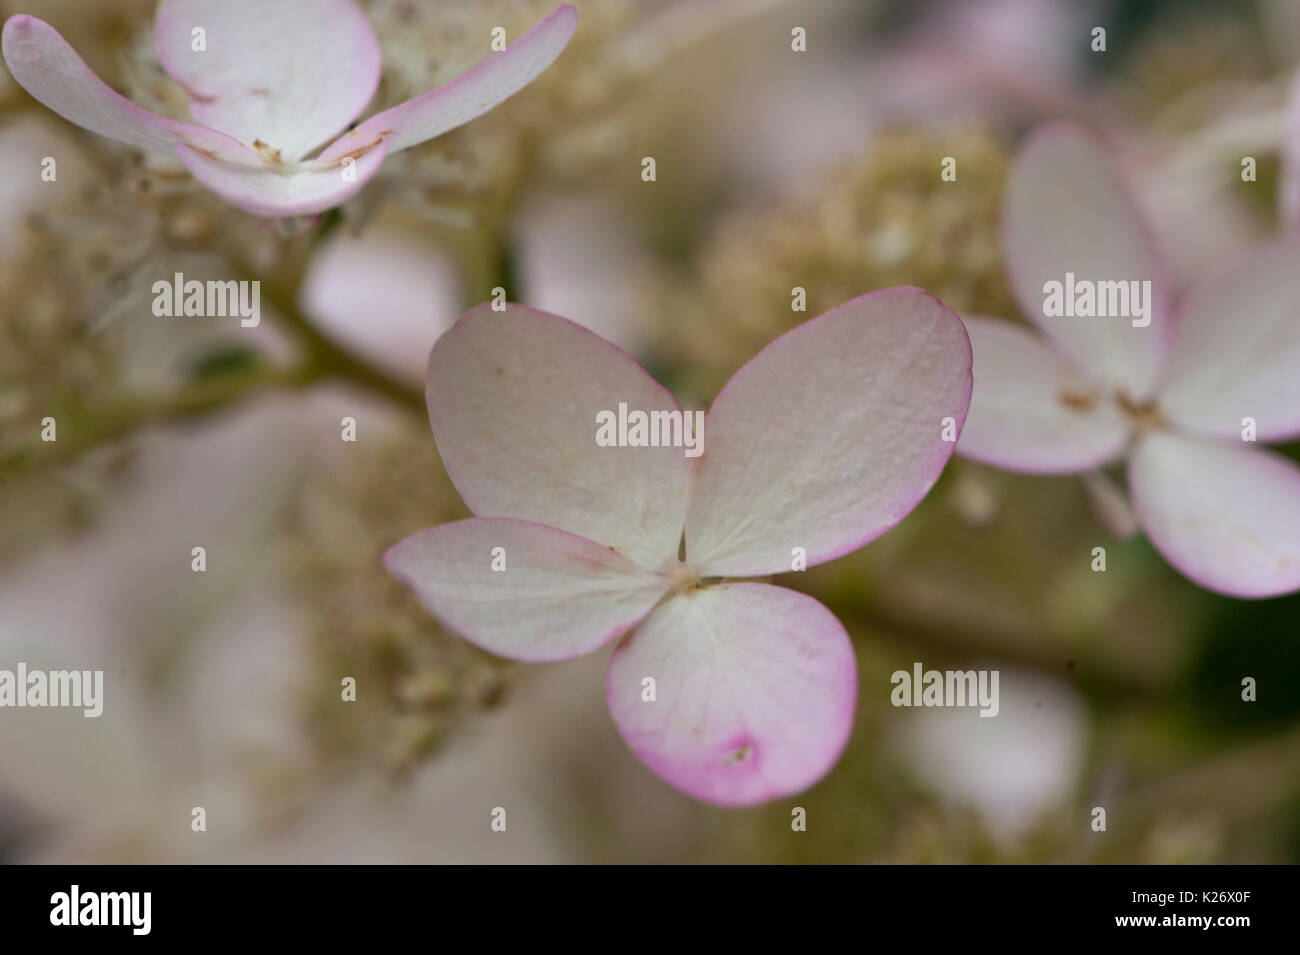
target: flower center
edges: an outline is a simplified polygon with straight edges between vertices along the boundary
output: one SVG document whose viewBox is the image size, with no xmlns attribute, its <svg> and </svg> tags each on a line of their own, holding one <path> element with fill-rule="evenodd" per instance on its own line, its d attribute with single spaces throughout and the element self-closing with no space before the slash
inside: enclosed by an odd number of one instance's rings
<svg viewBox="0 0 1300 955">
<path fill-rule="evenodd" d="M 1167 421 L 1154 399 L 1139 401 L 1133 399 L 1123 392 L 1119 392 L 1116 396 L 1116 403 L 1134 428 L 1143 431 L 1162 429 L 1167 425 Z"/>
<path fill-rule="evenodd" d="M 676 564 L 667 573 L 670 583 L 670 587 L 673 594 L 688 593 L 702 588 L 705 584 L 702 578 L 694 568 L 686 564 Z"/>
<path fill-rule="evenodd" d="M 1114 394 L 1114 400 L 1123 415 L 1132 427 L 1141 431 L 1160 430 L 1167 426 L 1168 422 L 1154 399 L 1136 400 L 1123 391 L 1119 391 Z M 1100 396 L 1097 392 L 1064 389 L 1057 394 L 1058 402 L 1073 411 L 1084 413 L 1091 411 L 1098 403 Z"/>
<path fill-rule="evenodd" d="M 283 171 L 286 166 L 282 158 L 281 150 L 270 146 L 259 139 L 255 139 L 251 147 L 253 151 L 265 165 L 276 171 Z"/>
<path fill-rule="evenodd" d="M 1058 401 L 1069 409 L 1080 412 L 1085 412 L 1091 410 L 1095 404 L 1096 397 L 1093 393 L 1063 389 L 1058 394 Z"/>
</svg>

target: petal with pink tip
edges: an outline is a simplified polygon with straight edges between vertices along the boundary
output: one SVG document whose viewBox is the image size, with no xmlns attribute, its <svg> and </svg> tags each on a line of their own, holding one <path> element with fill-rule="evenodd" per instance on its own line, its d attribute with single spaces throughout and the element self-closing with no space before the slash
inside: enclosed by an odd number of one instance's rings
<svg viewBox="0 0 1300 955">
<path fill-rule="evenodd" d="M 1241 439 L 1244 418 L 1254 418 L 1258 441 L 1278 441 L 1300 436 L 1300 241 L 1291 240 L 1254 246 L 1232 264 L 1207 276 L 1190 291 L 1179 313 L 1166 379 L 1161 386 L 1160 407 L 1170 419 L 1188 428 L 1215 437 Z"/>
<path fill-rule="evenodd" d="M 736 373 L 719 395 L 705 420 L 703 454 L 697 462 L 686 526 L 686 561 L 704 575 L 749 576 L 789 571 L 800 547 L 809 567 L 854 550 L 893 527 L 915 507 L 933 485 L 952 453 L 954 442 L 942 439 L 947 418 L 954 435 L 960 431 L 971 397 L 971 359 L 968 338 L 960 319 L 935 296 L 916 288 L 895 288 L 861 296 L 797 327 L 770 344 Z"/>
<path fill-rule="evenodd" d="M 642 761 L 665 780 L 695 798 L 724 806 L 748 806 L 796 793 L 813 785 L 831 769 L 844 749 L 852 727 L 857 690 L 855 654 L 844 628 L 830 611 L 812 597 L 768 584 L 734 583 L 707 587 L 675 596 L 659 607 L 614 651 L 607 673 L 606 695 L 610 711 L 623 738 Z M 654 700 L 646 700 L 646 678 L 654 679 Z"/>
<path fill-rule="evenodd" d="M 1010 322 L 976 316 L 963 316 L 971 340 L 974 382 L 970 410 L 956 450 L 960 455 L 1005 469 L 1034 473 L 1075 473 L 1088 470 L 1116 456 L 1122 450 L 1131 430 L 1109 396 L 1054 351 L 1040 336 Z"/>
<path fill-rule="evenodd" d="M 224 160 L 251 162 L 252 154 L 238 141 L 217 131 L 172 120 L 136 106 L 106 85 L 52 26 L 34 17 L 21 15 L 9 17 L 3 28 L 3 56 L 13 76 L 34 98 L 66 120 L 98 134 L 141 148 L 170 153 L 182 142 Z"/>
<path fill-rule="evenodd" d="M 576 29 L 577 13 L 573 6 L 563 5 L 554 10 L 501 52 L 491 53 L 485 60 L 445 85 L 371 117 L 330 145 L 322 154 L 322 158 L 333 158 L 382 137 L 390 137 L 393 152 L 411 147 L 443 134 L 484 114 L 530 84 L 558 58 Z"/>
<path fill-rule="evenodd" d="M 448 474 L 470 509 L 479 517 L 516 517 L 561 528 L 614 549 L 651 571 L 676 562 L 684 519 L 689 463 L 682 447 L 599 446 L 597 442 L 599 414 L 620 412 L 680 411 L 675 399 L 628 355 L 582 327 L 553 315 L 512 303 L 499 312 L 488 303 L 467 311 L 436 343 L 429 358 L 426 395 L 432 429 Z"/>
<path fill-rule="evenodd" d="M 226 133 L 249 145 L 258 141 L 279 152 L 283 162 L 295 162 L 346 128 L 368 104 L 378 85 L 381 69 L 379 44 L 367 20 L 351 0 L 174 0 L 163 0 L 155 20 L 155 44 L 165 70 L 191 93 L 190 112 L 200 124 Z M 202 49 L 195 49 L 194 30 L 204 30 Z"/>
<path fill-rule="evenodd" d="M 351 160 L 333 161 L 314 160 L 283 170 L 276 170 L 258 161 L 250 155 L 251 163 L 234 163 L 222 161 L 181 145 L 177 150 L 181 160 L 196 179 L 232 205 L 258 216 L 273 217 L 315 214 L 337 206 L 353 197 L 379 170 L 387 151 L 387 144 L 381 141 L 364 154 Z"/>
<path fill-rule="evenodd" d="M 1136 518 L 1153 544 L 1174 567 L 1202 587 L 1233 596 L 1252 598 L 1275 596 L 1300 589 L 1300 467 L 1273 452 L 1165 434 L 1151 434 L 1138 444 L 1129 462 L 1129 481 Z"/>
<path fill-rule="evenodd" d="M 1102 383 L 1126 390 L 1135 401 L 1148 398 L 1160 372 L 1169 337 L 1168 281 L 1149 234 L 1101 146 L 1082 130 L 1065 123 L 1054 123 L 1035 132 L 1020 152 L 1011 171 L 1004 211 L 1004 243 L 1011 280 L 1022 309 L 1085 370 Z M 1045 316 L 1047 282 L 1066 284 L 1070 272 L 1077 282 L 1150 282 L 1147 327 L 1134 327 L 1135 317 Z"/>
<path fill-rule="evenodd" d="M 516 660 L 544 662 L 575 658 L 599 647 L 641 620 L 668 590 L 665 578 L 648 572 L 599 544 L 554 528 L 518 520 L 474 518 L 425 530 L 392 546 L 383 557 L 387 569 L 410 586 L 427 609 L 452 630 L 486 651 Z"/>
</svg>

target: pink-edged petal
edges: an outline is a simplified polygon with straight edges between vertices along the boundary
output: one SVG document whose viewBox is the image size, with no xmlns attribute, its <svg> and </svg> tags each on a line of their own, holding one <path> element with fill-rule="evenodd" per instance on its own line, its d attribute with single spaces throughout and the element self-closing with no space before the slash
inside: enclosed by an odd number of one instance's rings
<svg viewBox="0 0 1300 955">
<path fill-rule="evenodd" d="M 1283 231 L 1295 234 L 1300 231 L 1300 71 L 1298 71 L 1291 85 L 1284 117 L 1284 126 L 1281 147 L 1281 180 L 1279 192 L 1280 220 Z"/>
<path fill-rule="evenodd" d="M 556 316 L 512 303 L 499 312 L 486 303 L 467 312 L 438 340 L 429 357 L 426 396 L 432 429 L 446 470 L 469 508 L 479 517 L 516 517 L 558 527 L 613 548 L 651 571 L 676 562 L 683 525 L 690 462 L 683 447 L 600 446 L 597 442 L 598 417 L 603 411 L 618 415 L 620 403 L 631 411 L 681 412 L 674 398 L 628 355 L 582 327 Z"/>
<path fill-rule="evenodd" d="M 217 131 L 172 120 L 136 106 L 106 85 L 52 26 L 34 17 L 19 14 L 8 19 L 4 26 L 2 43 L 4 59 L 15 80 L 38 101 L 70 122 L 101 135 L 141 148 L 171 153 L 178 143 L 187 143 L 210 154 L 232 161 L 249 161 L 253 156 L 236 140 Z"/>
<path fill-rule="evenodd" d="M 1138 523 L 1161 554 L 1184 575 L 1205 588 L 1233 596 L 1253 598 L 1274 596 L 1300 589 L 1300 467 L 1274 452 L 1167 434 L 1153 434 L 1140 441 L 1129 463 L 1129 486 Z"/>
<path fill-rule="evenodd" d="M 258 141 L 279 152 L 285 162 L 296 161 L 346 128 L 368 104 L 378 85 L 381 69 L 379 44 L 370 26 L 352 0 L 162 0 L 155 21 L 155 46 L 166 71 L 192 94 L 190 111 L 198 122 L 252 145 Z M 194 30 L 204 30 L 202 49 L 195 49 Z"/>
<path fill-rule="evenodd" d="M 1254 246 L 1228 266 L 1214 271 L 1194 286 L 1181 306 L 1166 377 L 1161 387 L 1160 407 L 1169 418 L 1185 427 L 1215 437 L 1241 439 L 1244 418 L 1254 418 L 1258 441 L 1275 441 L 1300 436 L 1300 238 Z"/>
<path fill-rule="evenodd" d="M 1124 447 L 1130 428 L 1110 398 L 1036 334 L 1009 322 L 977 316 L 963 316 L 971 340 L 974 384 L 969 413 L 956 450 L 965 457 L 1010 470 L 1034 473 L 1075 473 L 1091 469 L 1115 457 Z"/>
<path fill-rule="evenodd" d="M 839 759 L 852 728 L 857 691 L 856 658 L 844 628 L 828 609 L 811 597 L 767 584 L 733 582 L 676 595 L 660 606 L 615 650 L 608 667 L 606 692 L 609 708 L 623 738 L 642 761 L 667 782 L 699 800 L 726 806 L 747 806 L 799 792 L 821 779 Z M 647 678 L 654 680 L 654 701 L 648 700 Z"/>
<path fill-rule="evenodd" d="M 956 442 L 944 440 L 945 418 L 952 437 L 960 430 L 971 398 L 971 354 L 962 321 L 935 296 L 916 288 L 896 288 L 864 295 L 807 322 L 774 341 L 738 371 L 719 394 L 705 421 L 703 454 L 697 462 L 686 527 L 686 562 L 708 576 L 754 576 L 791 570 L 796 555 L 812 566 L 856 549 L 893 527 L 924 497 L 948 461 Z"/>
<path fill-rule="evenodd" d="M 182 145 L 177 150 L 181 160 L 198 181 L 234 206 L 258 216 L 273 217 L 315 214 L 337 206 L 353 197 L 379 170 L 387 151 L 387 143 L 379 142 L 367 152 L 354 158 L 352 162 L 315 160 L 279 171 L 255 160 L 251 163 L 233 163 L 220 160 Z"/>
<path fill-rule="evenodd" d="M 1082 130 L 1065 123 L 1055 123 L 1037 130 L 1020 152 L 1011 171 L 1004 211 L 1004 242 L 1011 281 L 1023 311 L 1095 379 L 1126 391 L 1135 401 L 1149 397 L 1162 366 L 1170 335 L 1168 278 L 1145 225 L 1101 146 Z M 1048 282 L 1066 283 L 1069 272 L 1077 282 L 1151 282 L 1146 327 L 1134 327 L 1135 317 L 1050 317 L 1044 314 Z"/>
<path fill-rule="evenodd" d="M 667 591 L 666 579 L 645 570 L 599 544 L 554 528 L 519 520 L 475 518 L 424 530 L 390 547 L 383 559 L 388 570 L 411 587 L 424 606 L 444 624 L 474 644 L 500 656 L 534 663 L 571 659 L 600 647 L 642 619 Z"/>
<path fill-rule="evenodd" d="M 408 148 L 443 134 L 487 112 L 530 84 L 558 58 L 576 29 L 577 13 L 573 6 L 563 5 L 554 10 L 501 52 L 493 53 L 477 65 L 445 85 L 371 117 L 328 147 L 321 158 L 333 158 L 382 137 L 390 138 L 392 151 Z"/>
</svg>

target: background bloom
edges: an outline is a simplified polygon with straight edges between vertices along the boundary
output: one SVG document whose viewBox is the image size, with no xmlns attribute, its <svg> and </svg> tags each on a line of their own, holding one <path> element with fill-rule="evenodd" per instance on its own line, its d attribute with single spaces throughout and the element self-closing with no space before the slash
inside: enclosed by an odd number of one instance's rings
<svg viewBox="0 0 1300 955">
<path fill-rule="evenodd" d="M 1241 596 L 1269 596 L 1300 589 L 1300 468 L 1279 455 L 1255 449 L 1250 442 L 1284 440 L 1300 435 L 1300 249 L 1294 241 L 1260 245 L 1203 277 L 1185 296 L 1174 318 L 1167 276 L 1142 222 L 1096 144 L 1073 127 L 1055 126 L 1042 130 L 1025 146 L 1012 172 L 1006 207 L 1007 262 L 1022 309 L 1045 334 L 1047 342 L 1017 326 L 976 316 L 968 319 L 977 371 L 971 418 L 959 444 L 963 454 L 995 465 L 1037 473 L 1080 473 L 1128 455 L 1128 482 L 1138 523 L 1169 561 L 1202 586 Z M 1044 297 L 1050 282 L 1064 283 L 1068 272 L 1090 282 L 1148 283 L 1149 325 L 1129 315 L 1069 317 L 1045 314 Z"/>
<path fill-rule="evenodd" d="M 0 857 L 20 861 L 793 863 L 798 862 L 1296 862 L 1300 594 L 1245 602 L 1192 585 L 1141 536 L 1113 539 L 1076 481 L 1017 474 L 957 456 L 908 519 L 865 548 L 776 581 L 827 607 L 852 638 L 859 685 L 852 731 L 836 770 L 799 796 L 739 810 L 717 808 L 653 780 L 625 743 L 598 692 L 613 644 L 559 667 L 527 666 L 492 656 L 444 630 L 380 561 L 384 549 L 413 530 L 470 516 L 437 460 L 420 383 L 435 335 L 500 285 L 513 300 L 571 317 L 629 352 L 688 407 L 704 408 L 732 374 L 772 338 L 867 289 L 919 284 L 962 314 L 1014 316 L 998 229 L 1009 158 L 1039 119 L 1075 117 L 1104 140 L 1181 290 L 1226 256 L 1277 235 L 1281 118 L 1300 49 L 1292 0 L 1170 5 L 1120 0 L 1103 11 L 1013 0 L 974 4 L 767 0 L 575 0 L 582 28 L 530 89 L 426 146 L 390 155 L 361 194 L 321 216 L 259 221 L 202 186 L 172 150 L 142 151 L 74 127 L 0 75 L 0 576 L 0 607 L 11 657 L 107 666 L 105 728 L 122 729 L 126 760 L 86 752 L 86 719 L 36 710 L 0 738 Z M 484 59 L 493 26 L 517 39 L 559 0 L 355 0 L 381 45 L 382 79 L 364 119 L 445 84 Z M 106 84 L 149 112 L 190 122 L 189 96 L 158 63 L 154 0 L 24 0 L 7 7 L 53 23 Z M 937 668 L 999 667 L 1005 696 L 998 718 L 959 721 L 962 760 L 952 761 L 948 713 L 890 706 L 890 674 L 920 661 Z M 263 281 L 260 326 L 155 319 L 149 286 L 173 275 Z M 188 569 L 194 526 L 227 558 L 202 575 Z M 294 406 L 259 442 L 242 425 Z M 190 833 L 188 808 L 209 801 L 209 833 Z M 1089 27 L 1111 27 L 1107 54 L 1087 50 Z M 1087 831 L 1088 808 L 1108 807 L 1110 833 Z M 382 260 L 392 284 L 370 289 L 363 275 Z M 509 832 L 488 831 L 493 806 L 509 810 Z M 794 801 L 808 812 L 808 831 L 790 833 Z M 357 677 L 358 702 L 340 701 L 339 680 Z M 343 415 L 357 419 L 357 442 L 339 440 Z M 41 442 L 44 416 L 58 418 L 58 442 Z M 1106 544 L 1107 573 L 1087 566 L 1096 545 Z M 789 48 L 794 24 L 807 28 L 807 52 Z M 644 156 L 658 158 L 658 181 L 640 180 Z M 1242 182 L 1242 157 L 1258 159 L 1258 181 Z M 57 182 L 41 179 L 43 158 L 58 159 Z M 1259 681 L 1258 700 L 1241 700 L 1244 677 Z M 938 176 L 947 156 L 957 158 L 956 182 Z M 807 312 L 792 309 L 792 288 L 807 291 Z M 1277 449 L 1300 461 L 1299 440 Z"/>
</svg>

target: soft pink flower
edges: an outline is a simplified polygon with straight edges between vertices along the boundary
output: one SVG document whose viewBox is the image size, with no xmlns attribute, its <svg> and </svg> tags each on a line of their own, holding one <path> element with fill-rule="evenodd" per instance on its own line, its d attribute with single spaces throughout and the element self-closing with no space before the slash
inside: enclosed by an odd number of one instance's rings
<svg viewBox="0 0 1300 955">
<path fill-rule="evenodd" d="M 1300 242 L 1265 242 L 1200 277 L 1175 305 L 1161 257 L 1101 148 L 1089 136 L 1066 124 L 1054 124 L 1035 133 L 1014 163 L 1006 199 L 1004 244 L 1012 283 L 1022 308 L 1046 337 L 995 319 L 966 317 L 974 354 L 976 386 L 959 453 L 1015 472 L 1079 474 L 1125 457 L 1136 522 L 1171 564 L 1207 589 L 1244 597 L 1271 596 L 1300 589 L 1300 469 L 1277 453 L 1255 449 L 1246 419 L 1252 419 L 1258 441 L 1283 441 L 1300 435 Z M 1150 281 L 1150 324 L 1126 317 L 1047 317 L 1044 307 L 1047 282 L 1063 282 L 1071 271 L 1080 281 Z"/>
<path fill-rule="evenodd" d="M 372 223 L 357 237 L 340 230 L 320 245 L 307 266 L 299 292 L 299 302 L 306 316 L 322 331 L 354 353 L 362 355 L 415 388 L 423 380 L 429 351 L 437 338 L 450 326 L 463 308 L 463 296 L 454 259 L 444 249 L 420 235 L 380 221 Z"/>
<path fill-rule="evenodd" d="M 1041 822 L 1044 813 L 1068 805 L 1081 779 L 1089 742 L 1087 710 L 1082 696 L 1072 685 L 1041 674 L 1002 666 L 1000 672 L 999 708 L 997 719 L 985 719 L 977 708 L 959 706 L 895 710 L 885 724 L 894 750 L 920 781 L 948 802 L 975 809 L 992 835 L 1009 844 Z"/>
<path fill-rule="evenodd" d="M 446 470 L 476 517 L 423 531 L 390 548 L 385 562 L 443 623 L 490 652 L 532 662 L 571 659 L 624 635 L 608 666 L 607 705 L 623 737 L 642 760 L 667 781 L 698 799 L 724 805 L 750 805 L 805 789 L 830 770 L 848 740 L 856 696 L 855 657 L 843 626 L 814 598 L 766 583 L 731 580 L 790 571 L 802 552 L 809 566 L 844 555 L 883 534 L 911 511 L 933 485 L 953 450 L 943 427 L 960 428 L 970 399 L 970 351 L 961 321 L 932 294 L 900 287 L 860 297 L 783 335 L 741 368 L 717 397 L 704 423 L 702 456 L 687 457 L 682 447 L 600 447 L 596 442 L 597 416 L 603 410 L 680 411 L 676 401 L 628 355 L 582 327 L 547 313 L 514 305 L 499 313 L 484 305 L 467 312 L 437 343 L 430 356 L 426 396 L 433 430 Z M 647 677 L 655 681 L 655 701 L 643 698 Z"/>
<path fill-rule="evenodd" d="M 445 85 L 374 116 L 340 136 L 370 101 L 380 81 L 380 49 L 372 28 L 351 0 L 162 0 L 155 21 L 155 43 L 164 69 L 193 96 L 189 110 L 201 126 L 172 120 L 132 104 L 101 81 L 51 25 L 28 15 L 11 16 L 3 30 L 3 56 L 14 78 L 36 99 L 76 125 L 141 148 L 177 155 L 198 181 L 233 205 L 259 216 L 285 216 L 317 213 L 349 200 L 375 175 L 387 153 L 417 145 L 476 118 L 528 85 L 556 59 L 575 31 L 577 16 L 573 6 L 560 6 L 518 40 Z M 203 29 L 203 49 L 194 49 L 197 29 Z M 338 137 L 314 158 L 305 158 L 333 137 Z"/>
</svg>

